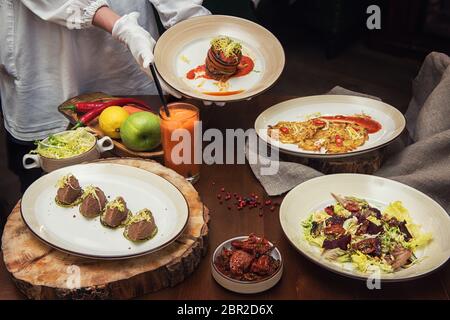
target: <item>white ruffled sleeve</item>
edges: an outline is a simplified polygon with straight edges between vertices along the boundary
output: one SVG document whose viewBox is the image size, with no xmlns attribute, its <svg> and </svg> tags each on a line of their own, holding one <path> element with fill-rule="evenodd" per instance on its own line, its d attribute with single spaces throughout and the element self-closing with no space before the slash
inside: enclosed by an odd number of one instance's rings
<svg viewBox="0 0 450 320">
<path fill-rule="evenodd" d="M 178 1 L 170 0 L 149 0 L 155 7 L 160 17 L 162 23 L 164 27 L 169 28 L 181 21 L 192 17 L 206 15 L 212 14 L 209 10 L 202 6 L 203 0 L 176 0 Z"/>
<path fill-rule="evenodd" d="M 79 29 L 86 28 L 92 25 L 93 18 L 97 10 L 101 7 L 108 6 L 107 0 L 20 0 L 24 5 L 37 16 L 44 20 L 55 23 L 70 29 Z"/>
</svg>

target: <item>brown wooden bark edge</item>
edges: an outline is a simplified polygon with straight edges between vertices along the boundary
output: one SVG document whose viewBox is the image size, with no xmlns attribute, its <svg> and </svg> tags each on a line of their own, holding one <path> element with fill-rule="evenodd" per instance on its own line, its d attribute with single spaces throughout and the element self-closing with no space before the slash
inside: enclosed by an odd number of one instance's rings
<svg viewBox="0 0 450 320">
<path fill-rule="evenodd" d="M 14 208 L 5 226 L 2 241 L 3 258 L 6 266 L 18 288 L 30 299 L 128 299 L 165 288 L 174 286 L 181 282 L 194 271 L 207 251 L 209 214 L 208 209 L 204 207 L 195 189 L 182 177 L 173 171 L 151 160 L 133 159 L 119 159 L 113 158 L 98 160 L 102 163 L 113 163 L 130 165 L 144 169 L 164 177 L 178 187 L 187 199 L 190 210 L 190 217 L 185 231 L 175 242 L 160 251 L 141 257 L 126 260 L 110 261 L 87 259 L 63 253 L 46 245 L 33 236 L 24 223 L 20 214 L 20 201 Z M 71 275 L 67 268 L 74 265 L 80 267 L 81 283 L 79 288 L 72 289 L 67 286 L 67 282 Z"/>
</svg>

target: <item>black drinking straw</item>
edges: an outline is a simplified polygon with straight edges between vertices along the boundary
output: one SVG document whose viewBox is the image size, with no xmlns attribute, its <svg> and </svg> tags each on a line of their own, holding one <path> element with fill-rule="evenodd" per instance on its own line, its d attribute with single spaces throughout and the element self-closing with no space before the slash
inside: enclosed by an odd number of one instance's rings
<svg viewBox="0 0 450 320">
<path fill-rule="evenodd" d="M 153 63 L 150 63 L 149 67 L 153 77 L 158 93 L 164 109 L 165 113 L 167 117 L 170 117 L 170 113 L 162 90 L 161 85 L 157 76 L 157 74 L 154 66 Z"/>
</svg>

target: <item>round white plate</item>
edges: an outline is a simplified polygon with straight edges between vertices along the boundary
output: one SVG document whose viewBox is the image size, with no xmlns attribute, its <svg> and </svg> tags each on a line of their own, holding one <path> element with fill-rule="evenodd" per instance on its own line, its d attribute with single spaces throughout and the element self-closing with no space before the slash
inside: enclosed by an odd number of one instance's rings
<svg viewBox="0 0 450 320">
<path fill-rule="evenodd" d="M 416 251 L 416 256 L 424 259 L 409 268 L 391 273 L 380 273 L 382 281 L 400 281 L 409 280 L 426 275 L 442 266 L 450 258 L 450 218 L 444 209 L 432 199 L 416 189 L 392 180 L 375 176 L 355 174 L 334 174 L 311 179 L 297 186 L 286 195 L 280 207 L 280 220 L 283 231 L 292 245 L 308 258 L 322 267 L 337 273 L 354 278 L 365 279 L 371 274 L 359 272 L 349 263 L 344 265 L 326 260 L 321 255 L 320 248 L 310 245 L 304 238 L 304 233 L 301 223 L 313 212 L 335 203 L 330 194 L 332 192 L 347 196 L 353 196 L 365 199 L 372 205 L 384 210 L 389 203 L 400 200 L 407 209 L 414 223 L 421 225 L 423 232 L 431 232 L 433 239 L 425 248 Z"/>
<path fill-rule="evenodd" d="M 405 127 L 406 121 L 402 113 L 395 108 L 387 104 L 377 100 L 361 97 L 342 95 L 318 95 L 313 96 L 298 98 L 282 102 L 267 109 L 259 115 L 255 122 L 255 130 L 261 139 L 283 152 L 304 157 L 315 158 L 338 158 L 351 156 L 371 151 L 384 146 L 392 141 L 400 135 Z M 327 154 L 323 151 L 312 151 L 304 150 L 293 144 L 285 144 L 271 138 L 267 134 L 268 125 L 274 125 L 280 121 L 305 121 L 310 117 L 319 115 L 323 116 L 328 115 L 354 115 L 356 114 L 364 114 L 370 116 L 382 125 L 381 130 L 373 134 L 369 134 L 369 139 L 361 146 L 355 150 L 347 153 Z"/>
<path fill-rule="evenodd" d="M 188 221 L 189 211 L 186 200 L 181 192 L 171 183 L 159 176 L 144 170 L 125 165 L 92 163 L 77 165 L 63 168 L 42 176 L 29 187 L 24 194 L 21 203 L 21 211 L 24 222 L 37 237 L 52 247 L 74 255 L 98 259 L 123 259 L 143 255 L 161 249 L 175 240 L 183 231 Z M 102 189 L 110 201 L 121 195 L 125 200 L 129 209 L 134 213 L 144 208 L 149 208 L 152 212 L 159 231 L 153 239 L 138 243 L 127 240 L 123 235 L 123 228 L 111 229 L 103 226 L 97 217 L 93 219 L 87 219 L 79 213 L 78 206 L 73 208 L 64 208 L 57 205 L 54 200 L 57 190 L 56 184 L 59 179 L 68 173 L 72 173 L 79 181 L 82 187 L 93 185 Z"/>
<path fill-rule="evenodd" d="M 285 63 L 285 58 L 283 48 L 275 36 L 263 27 L 253 22 L 237 17 L 217 15 L 196 17 L 180 22 L 163 33 L 156 43 L 154 52 L 156 69 L 163 79 L 172 87 L 184 95 L 188 97 L 209 101 L 231 102 L 250 98 L 266 90 L 274 84 L 281 74 Z M 218 36 L 227 36 L 241 43 L 243 54 L 251 57 L 255 64 L 253 71 L 244 76 L 231 79 L 227 81 L 228 85 L 227 91 L 240 92 L 230 95 L 212 95 L 206 93 L 211 92 L 215 93 L 219 92 L 217 80 L 203 79 L 188 80 L 186 76 L 187 72 L 199 66 L 204 64 L 211 40 Z"/>
</svg>

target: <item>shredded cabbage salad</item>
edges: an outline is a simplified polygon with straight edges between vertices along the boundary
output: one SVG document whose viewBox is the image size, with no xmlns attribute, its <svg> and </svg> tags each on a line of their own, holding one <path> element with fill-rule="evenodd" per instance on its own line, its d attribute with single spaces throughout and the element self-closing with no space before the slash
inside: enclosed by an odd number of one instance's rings
<svg viewBox="0 0 450 320">
<path fill-rule="evenodd" d="M 86 128 L 78 128 L 78 129 L 57 134 L 52 135 L 41 141 L 36 141 L 37 148 L 31 152 L 48 158 L 57 159 L 64 159 L 79 155 L 91 149 L 95 143 L 96 137 L 88 132 Z"/>
<path fill-rule="evenodd" d="M 353 197 L 345 197 L 333 194 L 336 203 L 311 214 L 302 224 L 305 239 L 312 245 L 321 248 L 323 257 L 328 260 L 339 263 L 350 263 L 361 272 L 375 271 L 377 269 L 385 273 L 391 273 L 411 266 L 419 261 L 414 254 L 416 250 L 425 246 L 432 240 L 432 234 L 421 232 L 421 227 L 413 222 L 408 211 L 399 200 L 391 203 L 382 211 L 369 205 L 366 200 Z"/>
</svg>

